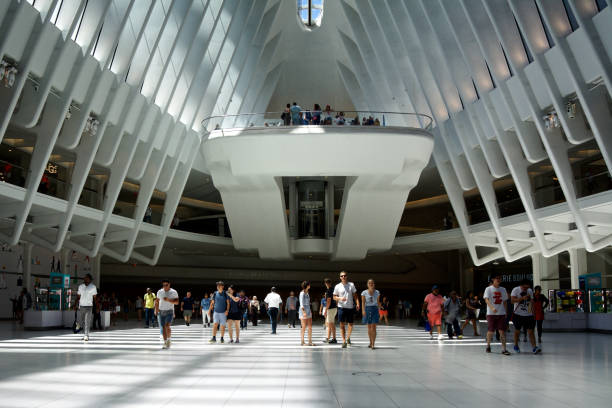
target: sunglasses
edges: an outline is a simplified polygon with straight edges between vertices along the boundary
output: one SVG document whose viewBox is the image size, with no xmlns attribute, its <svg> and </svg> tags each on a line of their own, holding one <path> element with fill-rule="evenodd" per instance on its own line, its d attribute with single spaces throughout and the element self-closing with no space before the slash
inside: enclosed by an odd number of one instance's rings
<svg viewBox="0 0 612 408">
<path fill-rule="evenodd" d="M 348 276 L 345 275 L 341 275 L 340 278 L 345 278 Z"/>
</svg>

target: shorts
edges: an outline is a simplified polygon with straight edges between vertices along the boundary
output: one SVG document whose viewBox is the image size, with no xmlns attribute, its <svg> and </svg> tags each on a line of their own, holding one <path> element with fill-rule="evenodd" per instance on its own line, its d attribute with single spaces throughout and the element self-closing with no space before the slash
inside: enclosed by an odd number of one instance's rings
<svg viewBox="0 0 612 408">
<path fill-rule="evenodd" d="M 388 316 L 388 310 L 378 310 L 379 316 L 379 317 Z"/>
<path fill-rule="evenodd" d="M 428 321 L 431 327 L 432 326 L 440 326 L 441 324 L 442 318 L 442 314 L 440 313 L 428 313 L 427 316 Z"/>
<path fill-rule="evenodd" d="M 475 310 L 469 309 L 467 311 L 467 315 L 466 320 L 468 320 L 477 319 L 476 312 Z"/>
<path fill-rule="evenodd" d="M 174 310 L 161 310 L 159 312 L 160 326 L 164 326 L 168 324 L 172 324 L 174 314 Z"/>
<path fill-rule="evenodd" d="M 337 314 L 337 308 L 330 308 L 332 309 L 327 309 L 325 322 L 328 323 L 335 323 L 335 318 Z"/>
<path fill-rule="evenodd" d="M 301 306 L 300 308 L 299 313 L 299 318 L 302 319 L 311 319 L 312 317 L 312 313 L 310 308 L 304 308 L 304 310 L 303 311 Z"/>
<path fill-rule="evenodd" d="M 240 312 L 230 312 L 229 314 L 228 312 L 227 320 L 240 321 L 242 318 L 242 313 Z"/>
<path fill-rule="evenodd" d="M 217 323 L 221 326 L 226 326 L 227 321 L 227 317 L 225 314 L 225 312 L 213 312 L 213 321 L 216 325 Z"/>
<path fill-rule="evenodd" d="M 354 317 L 355 309 L 351 308 L 340 308 L 339 306 L 338 311 L 338 319 L 340 323 L 344 323 L 353 324 L 354 320 Z"/>
<path fill-rule="evenodd" d="M 183 312 L 183 316 L 186 317 L 191 317 L 193 313 L 193 311 L 191 310 L 184 310 Z"/>
<path fill-rule="evenodd" d="M 365 314 L 362 318 L 362 323 L 365 324 L 378 324 L 379 322 L 380 317 L 379 313 L 378 306 L 366 306 L 365 313 Z"/>
<path fill-rule="evenodd" d="M 487 315 L 488 330 L 489 332 L 493 332 L 497 330 L 504 331 L 508 330 L 507 329 L 506 315 Z"/>
<path fill-rule="evenodd" d="M 523 327 L 527 330 L 533 330 L 535 327 L 535 318 L 532 316 L 523 316 L 514 314 L 512 321 L 513 321 L 515 328 L 515 329 L 520 331 Z"/>
</svg>

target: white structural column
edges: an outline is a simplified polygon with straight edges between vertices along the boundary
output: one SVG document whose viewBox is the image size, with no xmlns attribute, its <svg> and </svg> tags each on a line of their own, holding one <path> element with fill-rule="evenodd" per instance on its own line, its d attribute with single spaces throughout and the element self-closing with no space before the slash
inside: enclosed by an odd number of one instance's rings
<svg viewBox="0 0 612 408">
<path fill-rule="evenodd" d="M 570 262 L 570 266 L 571 288 L 579 288 L 579 276 L 583 275 L 588 273 L 587 262 L 587 250 L 580 248 L 569 249 Z"/>
<path fill-rule="evenodd" d="M 93 276 L 93 281 L 97 288 L 100 288 L 101 274 L 101 256 L 97 256 L 91 259 L 92 268 L 91 269 L 92 278 Z"/>
<path fill-rule="evenodd" d="M 550 289 L 559 289 L 559 270 L 558 257 L 557 255 L 547 258 L 538 253 L 532 255 L 533 286 L 540 285 L 544 294 L 547 295 L 547 291 Z"/>
<path fill-rule="evenodd" d="M 23 274 L 23 286 L 30 292 L 32 289 L 32 281 L 31 277 L 32 269 L 32 253 L 33 245 L 30 243 L 25 243 L 24 247 L 22 260 Z"/>
</svg>

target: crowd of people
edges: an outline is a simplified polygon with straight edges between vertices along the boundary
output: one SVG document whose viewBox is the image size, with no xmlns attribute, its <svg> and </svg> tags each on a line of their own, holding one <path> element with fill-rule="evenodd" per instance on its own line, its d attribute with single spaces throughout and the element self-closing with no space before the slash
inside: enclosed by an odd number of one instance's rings
<svg viewBox="0 0 612 408">
<path fill-rule="evenodd" d="M 238 291 L 233 284 L 227 287 L 223 281 L 216 282 L 216 291 L 206 295 L 200 300 L 194 300 L 190 289 L 181 299 L 176 290 L 172 288 L 169 280 L 162 280 L 162 288 L 155 293 L 148 287 L 144 296 L 136 300 L 139 321 L 144 311 L 145 328 L 159 326 L 164 350 L 171 347 L 171 324 L 180 310 L 186 326 L 190 326 L 193 318 L 201 315 L 203 327 L 212 327 L 212 336 L 208 343 L 225 343 L 225 334 L 227 330 L 230 343 L 240 344 L 240 332 L 247 329 L 249 321 L 256 327 L 260 317 L 266 314 L 270 321 L 271 335 L 275 335 L 284 310 L 289 328 L 295 328 L 298 320 L 300 324 L 300 345 L 314 346 L 312 335 L 313 317 L 318 314 L 323 318 L 326 330 L 325 343 L 337 345 L 336 328 L 336 319 L 340 327 L 342 348 L 350 347 L 355 316 L 359 316 L 368 329 L 369 347 L 375 349 L 376 327 L 382 319 L 388 324 L 389 301 L 380 294 L 373 279 L 368 280 L 365 289 L 359 293 L 354 283 L 349 281 L 347 271 L 342 271 L 339 276 L 341 282 L 334 284 L 330 278 L 323 281 L 325 289 L 320 302 L 311 300 L 311 283 L 303 280 L 298 297 L 292 290 L 284 302 L 274 286 L 261 303 L 256 295 L 249 299 L 244 290 Z M 467 325 L 473 325 L 473 336 L 480 336 L 478 322 L 481 308 L 486 305 L 487 335 L 487 353 L 491 353 L 491 342 L 494 334 L 501 343 L 501 353 L 506 356 L 511 354 L 506 347 L 506 335 L 511 320 L 514 325 L 514 352 L 521 353 L 519 342 L 522 333 L 530 341 L 533 354 L 541 354 L 542 325 L 548 300 L 537 285 L 532 291 L 529 280 L 524 280 L 509 293 L 501 285 L 501 276 L 494 276 L 482 297 L 484 304 L 472 290 L 462 299 L 454 290 L 449 292 L 447 297 L 442 296 L 436 284 L 424 300 L 421 312 L 424 325 L 433 341 L 436 330 L 438 340 L 444 340 L 441 326 L 446 325 L 448 339 L 463 339 L 463 332 Z M 90 320 L 99 321 L 99 306 L 111 301 L 104 296 L 98 297 L 96 288 L 91 281 L 91 276 L 87 275 L 78 290 L 77 303 L 81 311 L 81 325 L 84 335 L 83 340 L 88 342 Z M 398 316 L 408 316 L 411 308 L 410 302 L 400 300 L 397 305 Z M 466 318 L 462 326 L 458 323 L 464 313 Z"/>
<path fill-rule="evenodd" d="M 315 103 L 312 110 L 305 110 L 295 102 L 292 104 L 288 103 L 281 115 L 282 125 L 286 126 L 295 125 L 336 125 L 340 126 L 344 125 L 359 126 L 381 126 L 380 120 L 370 115 L 360 118 L 358 111 L 353 118 L 348 117 L 343 111 L 333 111 L 330 105 L 326 105 L 324 110 L 319 104 Z"/>
<path fill-rule="evenodd" d="M 331 279 L 324 279 L 325 290 L 320 301 L 311 301 L 310 295 L 311 284 L 307 280 L 301 283 L 301 291 L 297 297 L 293 291 L 284 302 L 274 286 L 262 302 L 255 296 L 248 298 L 243 290 L 239 291 L 232 285 L 227 286 L 221 281 L 216 283 L 217 290 L 210 294 L 206 293 L 201 300 L 195 300 L 189 289 L 182 299 L 176 290 L 172 288 L 169 280 L 162 280 L 162 288 L 155 292 L 149 287 L 143 297 L 138 297 L 135 304 L 139 320 L 144 316 L 144 324 L 146 328 L 159 326 L 164 350 L 171 347 L 171 326 L 179 311 L 182 315 L 186 326 L 190 325 L 193 318 L 201 314 L 203 327 L 212 327 L 212 336 L 209 343 L 225 343 L 225 332 L 229 337 L 229 343 L 240 343 L 240 332 L 247 329 L 249 320 L 254 327 L 258 324 L 259 318 L 266 314 L 270 320 L 271 334 L 276 335 L 279 321 L 283 313 L 283 306 L 289 328 L 295 328 L 298 319 L 301 327 L 301 345 L 315 346 L 312 337 L 312 327 L 313 317 L 319 315 L 323 318 L 326 331 L 325 343 L 337 345 L 336 330 L 336 319 L 340 327 L 343 348 L 351 347 L 351 337 L 356 316 L 361 317 L 362 323 L 368 325 L 369 347 L 375 350 L 376 326 L 382 318 L 387 322 L 389 303 L 376 288 L 374 279 L 368 279 L 366 288 L 359 293 L 354 283 L 349 281 L 347 271 L 342 271 L 339 276 L 340 282 L 334 285 Z M 79 286 L 75 307 L 80 309 L 79 327 L 83 329 L 83 341 L 89 341 L 91 319 L 96 322 L 96 316 L 106 303 L 116 302 L 114 294 L 108 299 L 105 294 L 99 297 L 90 275 L 85 275 L 84 283 Z M 126 301 L 125 307 L 128 311 L 132 302 Z M 115 309 L 118 313 L 121 309 L 121 304 Z"/>
<path fill-rule="evenodd" d="M 434 330 L 437 330 L 437 340 L 443 340 L 442 325 L 446 324 L 448 339 L 463 339 L 463 331 L 467 325 L 472 324 L 474 336 L 480 336 L 478 329 L 478 319 L 481 307 L 486 306 L 487 333 L 486 337 L 487 343 L 486 352 L 491 354 L 491 342 L 494 335 L 500 341 L 502 355 L 511 355 L 506 346 L 506 334 L 509 329 L 509 321 L 513 323 L 514 329 L 513 336 L 515 353 L 521 353 L 519 342 L 522 332 L 531 345 L 533 354 L 541 353 L 541 348 L 543 328 L 544 312 L 548 304 L 548 300 L 542 293 L 541 287 L 537 286 L 532 290 L 529 280 L 523 280 L 508 294 L 505 288 L 501 286 L 501 276 L 494 276 L 483 294 L 484 304 L 480 301 L 479 296 L 470 291 L 464 299 L 460 298 L 455 290 L 448 293 L 448 297 L 443 297 L 438 286 L 434 285 L 430 293 L 425 297 L 422 308 L 422 317 L 426 328 L 430 334 L 430 338 L 434 340 Z M 459 326 L 459 319 L 465 311 L 465 321 L 463 325 Z M 538 341 L 536 344 L 535 333 L 536 328 Z"/>
</svg>

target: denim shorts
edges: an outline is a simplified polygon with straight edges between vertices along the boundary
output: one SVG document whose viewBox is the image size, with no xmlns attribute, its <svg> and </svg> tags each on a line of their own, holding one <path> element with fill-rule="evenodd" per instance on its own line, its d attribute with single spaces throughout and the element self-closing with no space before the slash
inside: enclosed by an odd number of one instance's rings
<svg viewBox="0 0 612 408">
<path fill-rule="evenodd" d="M 160 324 L 161 326 L 165 326 L 167 324 L 172 324 L 174 312 L 173 310 L 160 310 L 159 313 L 160 320 Z"/>
<path fill-rule="evenodd" d="M 227 317 L 224 312 L 218 313 L 220 312 L 213 312 L 213 321 L 216 325 L 217 322 L 220 326 L 226 326 L 227 318 Z"/>
<path fill-rule="evenodd" d="M 362 317 L 362 323 L 365 324 L 378 324 L 380 316 L 379 315 L 379 311 L 378 306 L 366 306 L 365 312 L 365 316 Z"/>
</svg>

